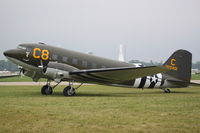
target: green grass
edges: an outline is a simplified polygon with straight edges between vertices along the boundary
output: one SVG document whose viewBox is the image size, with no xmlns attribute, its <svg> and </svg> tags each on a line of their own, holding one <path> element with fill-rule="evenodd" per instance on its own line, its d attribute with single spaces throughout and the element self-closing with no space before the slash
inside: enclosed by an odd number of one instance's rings
<svg viewBox="0 0 200 133">
<path fill-rule="evenodd" d="M 193 74 L 192 76 L 192 80 L 200 80 L 200 74 Z"/>
<path fill-rule="evenodd" d="M 20 77 L 16 77 L 4 78 L 0 79 L 0 82 L 33 82 L 32 78 L 25 76 L 18 76 Z M 47 81 L 45 79 L 41 79 L 38 81 Z"/>
<path fill-rule="evenodd" d="M 64 97 L 62 93 L 63 86 L 57 87 L 54 94 L 50 96 L 42 96 L 40 93 L 40 86 L 0 86 L 0 132 L 6 133 L 7 132 L 18 132 L 22 133 L 33 132 L 41 133 L 48 132 L 52 133 L 56 132 L 63 133 L 72 133 L 76 132 L 81 133 L 105 132 L 110 133 L 175 133 L 200 133 L 200 88 L 194 88 L 172 89 L 174 93 L 168 94 L 163 93 L 161 90 L 141 90 L 93 85 L 95 86 L 82 86 L 78 91 L 76 97 Z"/>
</svg>

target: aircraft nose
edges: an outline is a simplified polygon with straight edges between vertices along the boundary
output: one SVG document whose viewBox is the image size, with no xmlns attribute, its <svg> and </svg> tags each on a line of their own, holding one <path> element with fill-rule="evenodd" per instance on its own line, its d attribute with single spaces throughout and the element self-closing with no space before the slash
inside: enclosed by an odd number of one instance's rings
<svg viewBox="0 0 200 133">
<path fill-rule="evenodd" d="M 3 53 L 5 55 L 3 56 L 10 57 L 15 57 L 21 53 L 22 52 L 17 49 L 11 49 L 13 50 L 8 50 Z"/>
<path fill-rule="evenodd" d="M 6 56 L 11 56 L 13 54 L 13 50 L 8 50 L 3 53 L 5 57 Z"/>
</svg>

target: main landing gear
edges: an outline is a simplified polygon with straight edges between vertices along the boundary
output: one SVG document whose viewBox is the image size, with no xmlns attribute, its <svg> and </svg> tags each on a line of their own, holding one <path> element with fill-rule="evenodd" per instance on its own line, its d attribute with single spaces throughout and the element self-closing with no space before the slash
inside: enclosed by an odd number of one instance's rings
<svg viewBox="0 0 200 133">
<path fill-rule="evenodd" d="M 64 88 L 63 93 L 64 96 L 73 96 L 76 94 L 76 90 L 84 83 L 81 83 L 78 87 L 74 88 L 73 86 L 74 82 L 69 82 L 69 85 L 68 86 Z M 44 95 L 49 95 L 53 94 L 53 90 L 56 86 L 60 84 L 62 82 L 57 83 L 55 86 L 51 87 L 50 85 L 50 81 L 48 80 L 46 85 L 44 85 L 41 89 L 41 94 Z"/>
<path fill-rule="evenodd" d="M 46 85 L 44 85 L 41 89 L 41 94 L 44 95 L 51 95 L 53 92 L 53 90 L 60 82 L 56 85 L 53 87 L 50 86 L 50 81 L 48 80 Z"/>
<path fill-rule="evenodd" d="M 50 95 L 54 92 L 53 91 L 52 87 L 48 85 L 44 85 L 41 89 L 41 94 L 46 95 Z"/>
<path fill-rule="evenodd" d="M 63 93 L 64 96 L 74 96 L 76 92 L 76 90 L 84 83 L 82 83 L 78 86 L 75 88 L 73 86 L 74 82 L 72 81 L 71 83 L 70 81 L 68 86 L 64 88 Z"/>
<path fill-rule="evenodd" d="M 74 96 L 76 92 L 75 93 L 75 88 L 72 87 L 72 86 L 68 86 L 64 88 L 63 93 L 64 96 Z"/>
</svg>

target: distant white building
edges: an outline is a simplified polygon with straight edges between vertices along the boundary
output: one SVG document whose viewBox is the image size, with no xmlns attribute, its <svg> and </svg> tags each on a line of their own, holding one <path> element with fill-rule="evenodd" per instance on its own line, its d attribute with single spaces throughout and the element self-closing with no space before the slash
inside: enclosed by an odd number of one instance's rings
<svg viewBox="0 0 200 133">
<path fill-rule="evenodd" d="M 144 67 L 144 65 L 140 63 L 131 63 L 136 67 Z"/>
<path fill-rule="evenodd" d="M 192 69 L 192 74 L 200 74 L 200 70 L 196 69 Z"/>
<path fill-rule="evenodd" d="M 126 52 L 125 49 L 125 45 L 121 44 L 120 43 L 119 51 L 119 55 L 118 60 L 122 62 L 125 62 L 125 56 Z"/>
</svg>

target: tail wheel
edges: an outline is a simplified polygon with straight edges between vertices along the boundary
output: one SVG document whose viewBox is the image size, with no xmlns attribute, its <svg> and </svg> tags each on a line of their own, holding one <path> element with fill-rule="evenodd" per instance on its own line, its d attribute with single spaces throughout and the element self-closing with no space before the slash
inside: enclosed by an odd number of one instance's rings
<svg viewBox="0 0 200 133">
<path fill-rule="evenodd" d="M 41 90 L 41 94 L 44 95 L 51 95 L 53 92 L 53 90 L 51 86 L 47 85 L 46 85 L 42 87 Z"/>
<path fill-rule="evenodd" d="M 167 93 L 171 93 L 171 90 L 169 89 L 165 89 L 164 92 Z"/>
<path fill-rule="evenodd" d="M 68 87 L 64 88 L 63 93 L 64 96 L 74 96 L 75 94 L 75 88 L 74 88 L 71 86 L 66 86 Z"/>
</svg>

